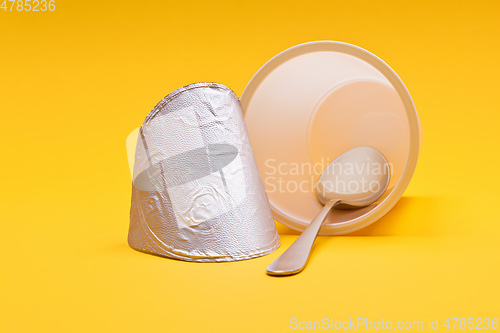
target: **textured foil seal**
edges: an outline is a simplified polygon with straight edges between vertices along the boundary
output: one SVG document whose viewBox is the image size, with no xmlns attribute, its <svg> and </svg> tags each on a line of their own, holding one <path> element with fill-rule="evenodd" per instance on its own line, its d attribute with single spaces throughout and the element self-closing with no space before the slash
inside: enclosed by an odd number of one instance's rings
<svg viewBox="0 0 500 333">
<path fill-rule="evenodd" d="M 128 242 L 131 247 L 142 252 L 188 261 L 211 262 L 243 260 L 268 254 L 279 247 L 279 239 L 263 184 L 258 171 L 238 98 L 231 89 L 217 83 L 196 83 L 175 90 L 159 102 L 148 115 L 140 129 L 137 142 L 133 174 L 132 197 Z"/>
</svg>

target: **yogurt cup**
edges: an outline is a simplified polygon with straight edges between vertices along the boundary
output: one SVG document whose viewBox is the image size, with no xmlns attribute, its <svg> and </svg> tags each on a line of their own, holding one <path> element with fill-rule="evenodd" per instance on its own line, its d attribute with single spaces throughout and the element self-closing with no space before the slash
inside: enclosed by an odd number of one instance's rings
<svg viewBox="0 0 500 333">
<path fill-rule="evenodd" d="M 400 78 L 385 62 L 373 54 L 359 47 L 346 43 L 331 41 L 316 41 L 295 46 L 278 54 L 261 67 L 248 83 L 240 99 L 258 168 L 268 195 L 274 219 L 296 230 L 304 230 L 322 208 L 316 196 L 315 187 L 321 173 L 330 162 L 347 150 L 362 146 L 372 147 L 380 151 L 387 159 L 391 168 L 391 180 L 387 191 L 377 202 L 365 208 L 353 210 L 336 210 L 329 215 L 319 234 L 328 235 L 346 234 L 362 228 L 376 221 L 389 211 L 402 196 L 411 179 L 418 159 L 421 133 L 418 115 L 409 92 Z"/>
</svg>

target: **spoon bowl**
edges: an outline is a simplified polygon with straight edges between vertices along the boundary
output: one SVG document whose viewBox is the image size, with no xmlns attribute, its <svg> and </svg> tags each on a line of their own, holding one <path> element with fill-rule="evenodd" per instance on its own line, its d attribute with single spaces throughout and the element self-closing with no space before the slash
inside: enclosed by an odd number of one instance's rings
<svg viewBox="0 0 500 333">
<path fill-rule="evenodd" d="M 286 251 L 267 268 L 267 273 L 271 275 L 289 275 L 296 274 L 303 270 L 307 262 L 312 246 L 327 215 L 333 207 L 343 209 L 354 209 L 367 206 L 377 201 L 386 190 L 390 179 L 390 169 L 389 164 L 385 158 L 378 150 L 368 147 L 358 147 L 345 152 L 329 164 L 321 174 L 316 189 L 317 198 L 325 206 L 306 229 Z"/>
<path fill-rule="evenodd" d="M 368 206 L 377 200 L 385 191 L 389 183 L 390 177 L 390 170 L 388 162 L 385 158 L 378 150 L 368 147 L 358 147 L 345 152 L 328 165 L 322 173 L 318 181 L 316 188 L 316 193 L 319 201 L 325 206 L 330 200 L 339 199 L 342 201 L 336 205 L 335 208 L 353 209 Z"/>
</svg>

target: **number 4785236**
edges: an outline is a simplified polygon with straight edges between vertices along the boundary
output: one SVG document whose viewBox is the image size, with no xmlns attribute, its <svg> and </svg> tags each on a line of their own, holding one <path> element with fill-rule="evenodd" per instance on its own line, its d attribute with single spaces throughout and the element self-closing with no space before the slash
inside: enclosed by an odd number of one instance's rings
<svg viewBox="0 0 500 333">
<path fill-rule="evenodd" d="M 7 11 L 28 11 L 37 12 L 54 11 L 56 7 L 55 6 L 55 0 L 3 0 L 3 1 L 0 7 L 0 10 Z"/>
</svg>

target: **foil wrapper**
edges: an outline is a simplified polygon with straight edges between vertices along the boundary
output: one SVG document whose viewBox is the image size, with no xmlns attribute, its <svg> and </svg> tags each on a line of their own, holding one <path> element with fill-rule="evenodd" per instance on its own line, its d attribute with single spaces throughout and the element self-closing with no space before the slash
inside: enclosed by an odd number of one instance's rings
<svg viewBox="0 0 500 333">
<path fill-rule="evenodd" d="M 137 142 L 133 175 L 132 198 L 128 241 L 131 247 L 142 252 L 188 261 L 211 262 L 243 260 L 267 254 L 279 247 L 279 239 L 263 184 L 256 165 L 238 98 L 231 89 L 217 83 L 196 83 L 175 90 L 158 103 L 146 118 L 140 130 Z"/>
</svg>

